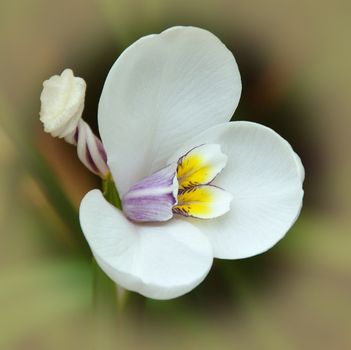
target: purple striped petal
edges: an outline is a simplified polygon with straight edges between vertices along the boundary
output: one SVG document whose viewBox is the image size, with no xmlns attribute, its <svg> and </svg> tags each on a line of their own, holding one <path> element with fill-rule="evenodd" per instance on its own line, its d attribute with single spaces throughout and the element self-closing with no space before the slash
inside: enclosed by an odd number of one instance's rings
<svg viewBox="0 0 351 350">
<path fill-rule="evenodd" d="M 130 220 L 140 222 L 155 222 L 166 221 L 172 218 L 173 214 L 172 210 L 173 206 L 177 203 L 178 183 L 176 176 L 176 170 L 177 164 L 175 163 L 164 168 L 147 177 L 144 178 L 131 187 L 122 199 L 122 205 L 124 213 Z"/>
</svg>

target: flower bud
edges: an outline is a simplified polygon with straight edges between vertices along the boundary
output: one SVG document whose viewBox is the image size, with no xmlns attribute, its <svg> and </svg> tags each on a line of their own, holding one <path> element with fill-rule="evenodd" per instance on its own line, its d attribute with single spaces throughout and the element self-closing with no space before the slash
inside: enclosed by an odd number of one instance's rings
<svg viewBox="0 0 351 350">
<path fill-rule="evenodd" d="M 72 70 L 66 68 L 61 75 L 56 75 L 43 82 L 43 89 L 40 97 L 41 103 L 40 119 L 44 125 L 44 130 L 53 136 L 62 138 L 72 133 L 77 127 L 83 111 L 86 87 L 85 81 L 81 78 L 74 76 Z"/>
</svg>

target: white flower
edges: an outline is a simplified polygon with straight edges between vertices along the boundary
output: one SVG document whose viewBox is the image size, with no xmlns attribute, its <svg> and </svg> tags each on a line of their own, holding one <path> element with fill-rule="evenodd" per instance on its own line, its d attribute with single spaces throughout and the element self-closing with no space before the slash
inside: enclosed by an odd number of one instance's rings
<svg viewBox="0 0 351 350">
<path fill-rule="evenodd" d="M 86 89 L 86 82 L 81 78 L 75 77 L 71 69 L 65 69 L 61 75 L 56 75 L 47 80 L 43 84 L 43 89 L 40 97 L 41 103 L 40 119 L 44 125 L 44 129 L 53 136 L 62 138 L 67 136 L 75 130 L 81 117 L 84 106 L 85 93 Z"/>
<path fill-rule="evenodd" d="M 83 231 L 97 261 L 106 274 L 122 287 L 155 299 L 170 299 L 188 292 L 200 283 L 209 271 L 214 257 L 225 259 L 239 259 L 262 253 L 277 243 L 290 228 L 298 216 L 302 205 L 304 171 L 300 160 L 288 143 L 272 130 L 259 124 L 247 122 L 229 122 L 240 98 L 241 80 L 234 57 L 218 38 L 206 30 L 190 27 L 173 27 L 159 34 L 141 38 L 124 51 L 113 66 L 106 80 L 100 101 L 98 119 L 101 136 L 107 155 L 109 167 L 122 198 L 124 212 L 106 202 L 100 190 L 92 190 L 83 198 L 80 209 L 80 220 Z"/>
</svg>

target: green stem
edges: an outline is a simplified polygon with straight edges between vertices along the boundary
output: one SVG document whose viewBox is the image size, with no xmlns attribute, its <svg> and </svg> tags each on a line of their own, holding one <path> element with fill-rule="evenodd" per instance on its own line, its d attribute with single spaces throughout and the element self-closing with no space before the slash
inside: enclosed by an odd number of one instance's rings
<svg viewBox="0 0 351 350">
<path fill-rule="evenodd" d="M 94 258 L 93 258 L 92 262 L 94 279 L 93 284 L 93 300 L 94 308 L 100 319 L 100 315 L 105 315 L 107 314 L 113 317 L 113 313 L 117 306 L 115 295 L 115 286 L 113 282 L 109 278 L 101 269 L 98 265 Z"/>
<path fill-rule="evenodd" d="M 145 298 L 136 293 L 130 292 L 127 290 L 116 284 L 106 276 L 104 272 L 100 268 L 94 260 L 94 268 L 95 282 L 94 295 L 95 305 L 97 309 L 104 309 L 109 308 L 109 310 L 116 310 L 119 315 L 125 314 L 125 311 L 128 311 L 128 315 L 135 314 L 140 315 L 144 307 Z M 103 180 L 102 184 L 103 194 L 107 201 L 120 210 L 122 209 L 121 201 L 116 187 L 110 174 Z M 97 311 L 100 315 L 101 310 Z"/>
<path fill-rule="evenodd" d="M 113 301 L 108 305 L 114 304 L 118 311 L 121 312 L 124 308 L 128 293 L 128 291 L 112 282 L 99 267 L 94 260 L 95 268 L 95 304 L 101 304 L 104 309 L 106 304 L 106 300 L 112 300 L 111 297 L 112 297 L 111 290 L 113 290 Z M 109 173 L 106 178 L 102 182 L 103 194 L 107 201 L 117 208 L 122 209 L 121 201 L 117 190 L 112 178 Z M 99 295 L 105 300 L 99 301 L 100 298 Z"/>
<path fill-rule="evenodd" d="M 108 174 L 106 178 L 102 181 L 103 194 L 107 201 L 108 201 L 118 209 L 122 209 L 122 206 L 120 198 L 115 185 L 112 179 L 111 174 Z"/>
</svg>

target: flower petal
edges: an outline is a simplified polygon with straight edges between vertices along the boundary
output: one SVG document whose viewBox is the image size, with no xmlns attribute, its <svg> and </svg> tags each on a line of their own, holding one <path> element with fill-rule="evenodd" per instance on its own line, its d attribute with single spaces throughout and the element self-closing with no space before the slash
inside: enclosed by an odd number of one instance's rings
<svg viewBox="0 0 351 350">
<path fill-rule="evenodd" d="M 213 246 L 215 257 L 232 259 L 249 257 L 264 252 L 278 242 L 286 233 L 298 217 L 302 204 L 303 193 L 302 186 L 302 165 L 289 144 L 271 129 L 258 124 L 247 122 L 232 122 L 215 126 L 205 131 L 173 156 L 174 161 L 186 149 L 200 143 L 217 143 L 221 145 L 223 153 L 228 156 L 227 165 L 214 181 L 214 183 L 232 194 L 231 210 L 222 217 L 204 222 L 197 220 L 190 221 L 203 231 L 209 238 Z"/>
<path fill-rule="evenodd" d="M 177 203 L 178 183 L 176 176 L 176 164 L 172 164 L 141 180 L 131 187 L 131 189 L 122 197 L 122 204 L 123 210 L 126 216 L 133 221 L 140 222 L 154 222 L 167 221 L 173 217 L 172 206 Z"/>
<path fill-rule="evenodd" d="M 227 156 L 222 153 L 221 150 L 220 145 L 216 144 L 206 144 L 199 146 L 192 149 L 178 160 L 177 175 L 180 190 L 182 189 L 210 183 L 220 172 L 225 167 L 227 160 Z"/>
<path fill-rule="evenodd" d="M 92 190 L 83 198 L 80 208 L 80 220 L 82 229 L 96 259 L 100 266 L 110 278 L 123 287 L 130 290 L 136 291 L 145 296 L 157 299 L 170 299 L 187 293 L 200 283 L 206 276 L 211 266 L 213 258 L 211 245 L 206 237 L 195 227 L 189 223 L 178 220 L 173 220 L 166 224 L 159 224 L 137 225 L 126 219 L 122 212 L 107 202 L 99 190 Z"/>
<path fill-rule="evenodd" d="M 223 215 L 230 210 L 230 204 L 233 198 L 230 193 L 218 187 L 210 185 L 202 185 L 180 191 L 178 195 L 178 203 L 173 207 L 173 211 L 178 214 L 188 217 L 193 217 L 201 219 L 212 219 Z"/>
<path fill-rule="evenodd" d="M 217 37 L 205 30 L 192 27 L 173 27 L 157 35 L 151 35 L 141 38 L 124 51 L 112 67 L 106 80 L 100 101 L 98 117 L 101 137 L 108 156 L 108 164 L 122 196 L 132 185 L 142 178 L 165 166 L 167 158 L 181 145 L 200 132 L 214 125 L 230 119 L 239 101 L 241 90 L 241 81 L 237 65 L 232 54 Z"/>
<path fill-rule="evenodd" d="M 301 160 L 299 156 L 297 155 L 299 154 L 294 153 L 296 165 L 297 167 L 301 182 L 303 183 L 305 178 L 305 171 Z"/>
</svg>

